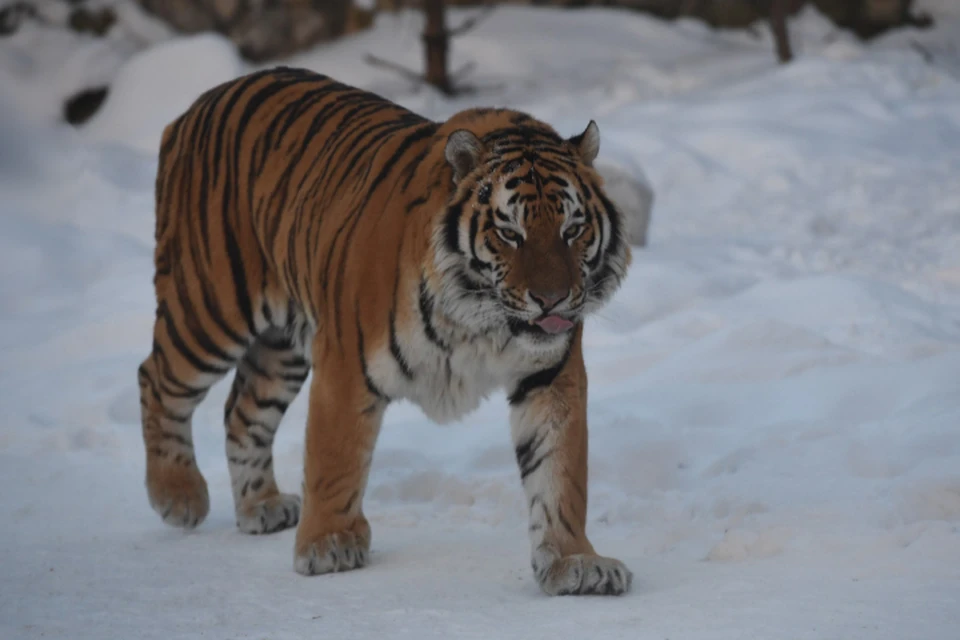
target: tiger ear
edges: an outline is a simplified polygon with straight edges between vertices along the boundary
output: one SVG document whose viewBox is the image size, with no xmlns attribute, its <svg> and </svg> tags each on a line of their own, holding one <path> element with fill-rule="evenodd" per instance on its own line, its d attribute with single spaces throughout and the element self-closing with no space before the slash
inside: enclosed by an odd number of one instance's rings
<svg viewBox="0 0 960 640">
<path fill-rule="evenodd" d="M 453 169 L 453 182 L 457 183 L 477 167 L 485 149 L 479 138 L 469 130 L 459 129 L 449 136 L 445 149 L 445 158 Z"/>
<path fill-rule="evenodd" d="M 580 134 L 569 139 L 568 142 L 578 151 L 581 158 L 585 164 L 591 167 L 599 152 L 600 144 L 600 134 L 599 129 L 595 121 L 591 120 L 584 131 Z"/>
</svg>

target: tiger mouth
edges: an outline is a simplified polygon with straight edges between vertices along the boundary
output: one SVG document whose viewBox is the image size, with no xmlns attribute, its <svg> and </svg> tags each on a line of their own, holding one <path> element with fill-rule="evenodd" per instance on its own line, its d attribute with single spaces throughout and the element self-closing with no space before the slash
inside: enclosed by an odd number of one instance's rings
<svg viewBox="0 0 960 640">
<path fill-rule="evenodd" d="M 554 314 L 544 314 L 538 317 L 530 319 L 509 318 L 508 322 L 511 332 L 516 335 L 524 334 L 538 337 L 559 336 L 570 332 L 576 325 L 576 319 Z"/>
<path fill-rule="evenodd" d="M 532 322 L 543 331 L 550 334 L 557 334 L 566 333 L 574 327 L 574 322 L 561 316 L 552 314 L 545 314 Z"/>
</svg>

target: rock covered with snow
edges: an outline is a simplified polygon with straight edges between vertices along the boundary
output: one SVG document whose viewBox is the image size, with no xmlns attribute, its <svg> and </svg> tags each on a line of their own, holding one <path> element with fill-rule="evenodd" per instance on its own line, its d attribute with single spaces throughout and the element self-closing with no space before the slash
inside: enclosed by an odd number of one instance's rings
<svg viewBox="0 0 960 640">
<path fill-rule="evenodd" d="M 205 91 L 242 73 L 243 66 L 234 46 L 229 40 L 218 34 L 208 33 L 199 35 L 176 38 L 136 54 L 121 67 L 111 85 L 107 101 L 85 127 L 85 133 L 98 140 L 120 142 L 137 148 L 154 155 L 159 147 L 163 128 L 182 113 Z"/>
<path fill-rule="evenodd" d="M 608 161 L 598 160 L 595 166 L 604 181 L 607 194 L 618 207 L 625 216 L 627 236 L 632 245 L 640 247 L 646 246 L 653 208 L 654 200 L 653 188 L 639 167 L 626 168 Z"/>
</svg>

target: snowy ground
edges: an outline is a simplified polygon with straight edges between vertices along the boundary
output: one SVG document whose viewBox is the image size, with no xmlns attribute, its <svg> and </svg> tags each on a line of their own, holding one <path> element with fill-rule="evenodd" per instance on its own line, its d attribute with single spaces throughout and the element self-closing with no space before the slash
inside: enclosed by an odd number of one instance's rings
<svg viewBox="0 0 960 640">
<path fill-rule="evenodd" d="M 649 247 L 638 252 L 626 284 L 609 308 L 587 325 L 591 436 L 590 532 L 598 550 L 624 559 L 636 574 L 635 591 L 621 599 L 548 599 L 530 576 L 521 489 L 508 440 L 503 397 L 494 398 L 460 425 L 436 428 L 409 404 L 390 409 L 373 468 L 366 509 L 374 529 L 373 564 L 360 572 L 306 579 L 292 572 L 292 531 L 256 539 L 235 530 L 220 424 L 226 384 L 216 387 L 195 417 L 195 442 L 211 490 L 212 515 L 190 534 L 165 528 L 146 503 L 135 370 L 148 348 L 151 323 L 152 186 L 159 129 L 204 88 L 245 70 L 224 42 L 212 36 L 173 40 L 131 58 L 127 46 L 28 29 L 0 43 L 0 484 L 0 638 L 523 638 L 956 640 L 960 617 L 960 71 L 956 55 L 960 10 L 931 32 L 900 32 L 864 48 L 808 12 L 792 24 L 800 59 L 785 69 L 774 66 L 768 36 L 711 32 L 693 23 L 668 24 L 612 10 L 572 13 L 503 8 L 455 44 L 455 64 L 477 60 L 473 83 L 504 86 L 451 103 L 359 61 L 368 52 L 416 66 L 419 52 L 417 15 L 381 18 L 377 30 L 292 61 L 383 93 L 437 118 L 470 103 L 506 104 L 531 110 L 572 134 L 593 117 L 601 124 L 604 158 L 644 169 L 658 193 Z M 79 87 L 75 72 L 85 55 L 89 73 L 113 79 L 112 95 L 101 113 L 80 133 L 57 124 L 57 100 Z M 288 413 L 275 448 L 279 481 L 286 490 L 299 487 L 305 396 Z M 937 55 L 928 65 L 912 42 Z"/>
</svg>

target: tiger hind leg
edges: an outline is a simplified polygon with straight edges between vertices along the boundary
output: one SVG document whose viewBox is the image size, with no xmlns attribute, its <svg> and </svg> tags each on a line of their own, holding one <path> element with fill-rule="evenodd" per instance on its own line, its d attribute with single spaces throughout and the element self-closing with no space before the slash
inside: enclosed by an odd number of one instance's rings
<svg viewBox="0 0 960 640">
<path fill-rule="evenodd" d="M 164 302 L 158 308 L 152 352 L 138 368 L 143 436 L 146 455 L 146 483 L 150 504 L 166 523 L 173 526 L 192 529 L 204 520 L 209 510 L 209 497 L 206 482 L 197 465 L 192 437 L 192 416 L 197 405 L 202 401 L 210 387 L 224 376 L 233 365 L 232 356 L 217 347 L 218 357 L 211 354 L 203 347 L 209 347 L 207 335 L 193 335 L 197 328 L 175 316 Z"/>
<path fill-rule="evenodd" d="M 296 525 L 299 520 L 301 504 L 299 495 L 280 493 L 274 476 L 272 446 L 275 434 L 284 413 L 299 391 L 310 371 L 310 363 L 295 342 L 281 329 L 271 329 L 261 335 L 248 350 L 238 366 L 235 378 L 225 406 L 226 448 L 238 528 L 245 533 L 260 534 L 276 532 Z"/>
</svg>

